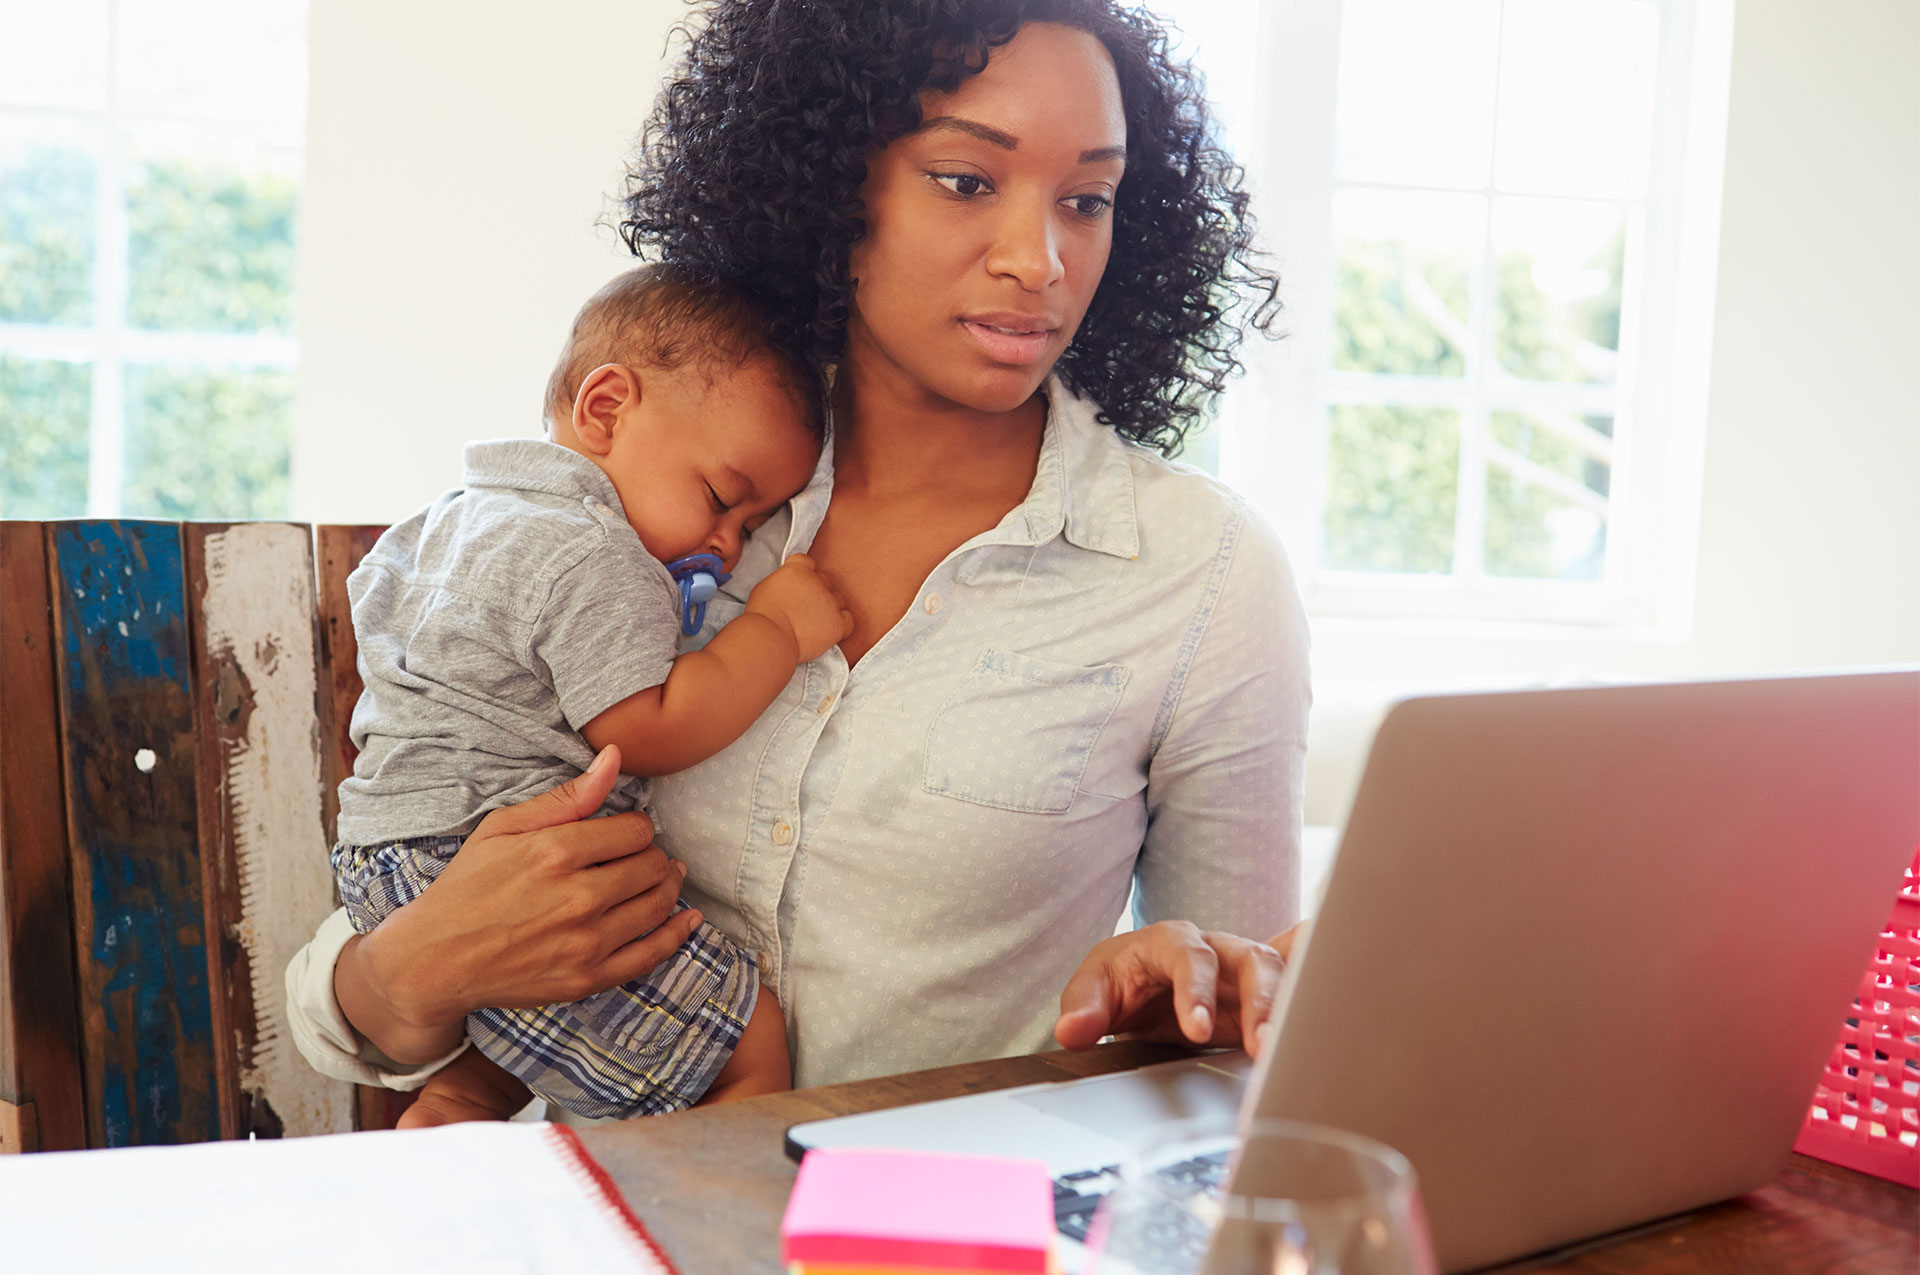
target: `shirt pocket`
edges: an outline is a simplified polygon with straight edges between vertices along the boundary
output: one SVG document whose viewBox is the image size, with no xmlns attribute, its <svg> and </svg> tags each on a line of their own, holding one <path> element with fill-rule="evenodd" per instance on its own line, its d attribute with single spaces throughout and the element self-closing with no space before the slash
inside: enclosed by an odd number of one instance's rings
<svg viewBox="0 0 1920 1275">
<path fill-rule="evenodd" d="M 1042 660 L 989 647 L 935 714 L 928 733 L 923 787 L 927 792 L 994 808 L 1035 813 L 1061 813 L 1069 810 L 1100 734 L 1120 702 L 1131 671 L 1120 665 L 1077 666 Z"/>
</svg>

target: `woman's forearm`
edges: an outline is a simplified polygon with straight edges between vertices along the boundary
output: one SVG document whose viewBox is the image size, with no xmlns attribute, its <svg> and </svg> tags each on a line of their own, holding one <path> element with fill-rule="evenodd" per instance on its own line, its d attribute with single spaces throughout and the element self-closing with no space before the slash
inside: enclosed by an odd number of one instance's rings
<svg viewBox="0 0 1920 1275">
<path fill-rule="evenodd" d="M 464 1012 L 443 1007 L 436 1009 L 419 1003 L 419 998 L 386 977 L 380 961 L 380 930 L 348 940 L 334 968 L 334 992 L 342 1013 L 361 1036 L 397 1064 L 416 1065 L 442 1058 L 458 1045 L 464 1034 Z"/>
</svg>

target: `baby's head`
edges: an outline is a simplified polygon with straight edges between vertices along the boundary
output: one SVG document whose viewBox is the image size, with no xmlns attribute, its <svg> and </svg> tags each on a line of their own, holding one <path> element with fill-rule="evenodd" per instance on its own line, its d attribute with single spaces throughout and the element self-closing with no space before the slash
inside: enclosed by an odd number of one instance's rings
<svg viewBox="0 0 1920 1275">
<path fill-rule="evenodd" d="M 817 380 L 805 365 L 771 343 L 764 318 L 751 300 L 729 289 L 690 285 L 662 266 L 648 265 L 628 271 L 606 285 L 582 306 L 548 386 L 547 420 L 550 439 L 589 458 L 608 474 L 630 523 L 651 555 L 665 563 L 698 551 L 716 553 L 731 570 L 747 535 L 806 484 L 817 462 L 823 434 L 823 408 Z"/>
</svg>

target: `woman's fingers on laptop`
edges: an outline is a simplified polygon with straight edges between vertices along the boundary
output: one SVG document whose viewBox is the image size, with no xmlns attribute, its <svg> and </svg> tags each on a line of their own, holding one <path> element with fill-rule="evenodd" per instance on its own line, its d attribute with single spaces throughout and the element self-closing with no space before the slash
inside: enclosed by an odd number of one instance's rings
<svg viewBox="0 0 1920 1275">
<path fill-rule="evenodd" d="M 1088 1049 L 1107 1035 L 1220 1047 L 1243 1045 L 1256 1054 L 1261 1044 L 1257 1033 L 1271 1013 L 1285 961 L 1277 947 L 1224 932 L 1203 932 L 1186 922 L 1163 922 L 1104 941 L 1094 948 L 1064 989 L 1054 1037 L 1067 1049 Z M 1277 937 L 1291 945 L 1294 930 Z"/>
</svg>

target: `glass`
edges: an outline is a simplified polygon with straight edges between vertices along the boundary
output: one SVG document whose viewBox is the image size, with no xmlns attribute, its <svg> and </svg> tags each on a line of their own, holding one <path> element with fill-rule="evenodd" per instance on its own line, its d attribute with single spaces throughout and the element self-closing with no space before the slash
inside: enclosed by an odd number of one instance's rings
<svg viewBox="0 0 1920 1275">
<path fill-rule="evenodd" d="M 1487 477 L 1484 561 L 1486 572 L 1496 576 L 1580 580 L 1600 579 L 1604 573 L 1609 491 L 1611 483 L 1612 419 L 1601 414 L 1578 417 L 1535 411 L 1492 413 L 1489 419 L 1492 461 Z"/>
<path fill-rule="evenodd" d="M 12 105 L 74 109 L 100 109 L 107 101 L 108 0 L 0 0 L 0 80 L 0 102 Z"/>
<path fill-rule="evenodd" d="M 1102 1202 L 1089 1237 L 1087 1275 L 1437 1275 L 1438 1270 L 1413 1170 L 1403 1156 L 1378 1142 L 1324 1126 L 1277 1120 L 1256 1120 L 1248 1124 L 1243 1142 L 1234 1120 L 1218 1117 L 1163 1125 L 1134 1146 L 1117 1188 Z"/>
<path fill-rule="evenodd" d="M 0 322 L 83 326 L 91 320 L 95 166 L 93 153 L 79 132 L 41 121 L 0 129 Z"/>
<path fill-rule="evenodd" d="M 1575 201 L 1504 198 L 1494 202 L 1492 228 L 1496 281 L 1495 345 L 1500 367 L 1509 375 L 1524 380 L 1610 384 L 1618 382 L 1623 288 L 1629 228 L 1627 215 L 1616 206 Z"/>
<path fill-rule="evenodd" d="M 1459 411 L 1449 407 L 1338 403 L 1330 411 L 1322 561 L 1331 569 L 1412 574 L 1447 574 L 1453 566 L 1461 429 Z"/>
<path fill-rule="evenodd" d="M 1647 186 L 1656 95 L 1660 29 L 1659 9 L 1643 0 L 1509 0 L 1501 43 L 1500 92 L 1494 179 L 1500 189 L 1520 193 L 1628 199 L 1642 198 Z"/>
<path fill-rule="evenodd" d="M 252 134 L 296 144 L 304 127 L 307 71 L 306 42 L 307 0 L 118 0 L 117 83 L 122 108 L 134 113 L 242 124 Z"/>
<path fill-rule="evenodd" d="M 1458 377 L 1465 375 L 1470 338 L 1471 277 L 1484 237 L 1485 203 L 1480 197 L 1345 190 L 1335 196 L 1333 212 L 1336 260 L 1334 367 L 1342 371 Z"/>
<path fill-rule="evenodd" d="M 92 370 L 87 364 L 0 354 L 0 517 L 38 519 L 79 516 L 86 511 Z"/>
<path fill-rule="evenodd" d="M 290 157 L 261 147 L 186 147 L 149 137 L 137 148 L 129 167 L 128 194 L 129 259 L 127 321 L 132 327 L 168 331 L 291 335 L 293 328 L 293 282 L 298 181 Z"/>
<path fill-rule="evenodd" d="M 128 365 L 125 380 L 126 422 L 122 513 L 134 517 L 234 519 L 283 517 L 287 514 L 294 377 L 290 370 Z"/>
<path fill-rule="evenodd" d="M 1336 112 L 1336 176 L 1339 180 L 1480 189 L 1487 185 L 1494 126 L 1501 7 L 1498 0 L 1462 0 L 1438 5 L 1428 0 L 1347 0 L 1342 7 Z"/>
</svg>

